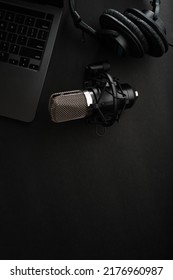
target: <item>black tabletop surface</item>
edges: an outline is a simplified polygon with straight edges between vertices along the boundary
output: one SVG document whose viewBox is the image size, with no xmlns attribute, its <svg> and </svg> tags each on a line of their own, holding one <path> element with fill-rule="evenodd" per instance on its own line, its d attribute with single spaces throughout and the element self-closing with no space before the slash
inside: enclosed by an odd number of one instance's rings
<svg viewBox="0 0 173 280">
<path fill-rule="evenodd" d="M 168 259 L 173 257 L 171 245 L 172 227 L 173 150 L 173 77 L 172 73 L 173 49 L 160 58 L 153 58 L 146 55 L 141 60 L 129 57 L 121 58 L 116 57 L 111 51 L 87 36 L 83 42 L 82 33 L 74 27 L 66 1 L 62 20 L 49 69 L 35 119 L 32 123 L 28 124 L 0 117 L 0 214 L 1 224 L 0 253 L 1 259 Z M 51 94 L 60 91 L 82 88 L 84 69 L 87 64 L 96 62 L 106 60 L 111 62 L 111 73 L 123 82 L 127 82 L 139 91 L 139 98 L 134 107 L 124 113 L 120 121 L 106 131 L 103 137 L 96 136 L 95 126 L 87 124 L 86 119 L 60 124 L 55 124 L 51 122 L 48 111 L 48 101 Z M 83 18 L 96 28 L 99 28 L 99 15 L 107 8 L 114 8 L 121 12 L 130 7 L 141 9 L 150 7 L 149 2 L 133 0 L 128 1 L 98 0 L 90 1 L 80 0 L 77 5 Z M 172 0 L 162 1 L 161 16 L 167 27 L 167 37 L 169 42 L 173 42 L 173 22 L 172 18 L 173 4 Z"/>
</svg>

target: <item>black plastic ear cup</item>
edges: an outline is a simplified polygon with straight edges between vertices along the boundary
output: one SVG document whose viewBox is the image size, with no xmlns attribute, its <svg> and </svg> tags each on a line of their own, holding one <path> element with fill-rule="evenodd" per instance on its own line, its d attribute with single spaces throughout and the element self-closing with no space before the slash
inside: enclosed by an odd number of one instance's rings
<svg viewBox="0 0 173 280">
<path fill-rule="evenodd" d="M 158 42 L 158 47 L 161 51 L 162 46 L 164 46 L 164 51 L 163 49 L 162 54 L 160 50 L 160 55 L 158 54 L 154 54 L 154 52 L 150 53 L 151 55 L 156 56 L 160 56 L 164 54 L 164 53 L 168 51 L 169 45 L 168 47 L 168 42 L 165 35 L 166 31 L 164 26 L 161 20 L 154 21 L 153 17 L 154 15 L 155 14 L 151 11 L 146 11 L 142 12 L 136 9 L 127 9 L 124 14 L 136 24 L 141 29 L 148 40 L 150 40 L 149 38 L 150 36 L 151 40 L 153 39 Z M 150 48 L 153 41 L 148 41 L 150 44 Z M 157 23 L 157 22 L 161 24 L 159 26 Z M 154 35 L 154 39 L 153 37 Z"/>
<path fill-rule="evenodd" d="M 122 22 L 113 16 L 111 12 L 111 14 L 109 14 L 109 9 L 107 14 L 107 12 L 100 16 L 100 24 L 103 29 L 114 30 L 116 31 L 124 37 L 127 42 L 128 46 L 128 49 L 125 49 L 124 52 L 135 57 L 142 57 L 144 54 L 144 49 L 140 41 L 135 34 L 131 31 L 129 27 L 128 27 Z M 116 41 L 118 39 L 117 37 Z"/>
<path fill-rule="evenodd" d="M 116 32 L 118 31 L 107 29 L 99 29 L 101 30 L 97 30 L 96 35 L 98 40 L 99 40 L 103 43 L 110 46 L 110 48 L 111 48 L 117 52 L 115 53 L 119 56 L 123 56 L 125 55 L 125 51 L 124 50 L 128 49 L 127 41 L 122 39 L 124 38 L 118 34 L 120 33 Z M 117 43 L 120 41 L 118 40 L 121 40 L 121 44 Z M 120 37 L 122 38 L 119 38 Z"/>
<path fill-rule="evenodd" d="M 140 29 L 139 28 L 136 24 L 124 15 L 121 13 L 113 9 L 107 9 L 105 13 L 112 15 L 112 16 L 120 21 L 131 30 L 138 39 L 144 50 L 144 54 L 145 53 L 148 51 L 149 47 L 147 40 Z"/>
</svg>

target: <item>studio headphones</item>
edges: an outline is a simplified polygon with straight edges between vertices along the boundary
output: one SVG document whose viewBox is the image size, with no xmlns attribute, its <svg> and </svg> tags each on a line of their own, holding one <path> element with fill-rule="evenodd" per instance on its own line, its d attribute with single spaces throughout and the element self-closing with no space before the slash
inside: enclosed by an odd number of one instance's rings
<svg viewBox="0 0 173 280">
<path fill-rule="evenodd" d="M 69 0 L 69 4 L 71 13 L 75 26 L 80 29 L 84 32 L 98 40 L 107 44 L 113 48 L 118 56 L 122 56 L 127 55 L 135 57 L 142 57 L 146 54 L 155 57 L 159 57 L 168 51 L 169 45 L 166 36 L 166 30 L 165 26 L 163 22 L 159 17 L 160 7 L 160 0 L 155 0 L 151 1 L 152 10 L 140 10 L 133 8 L 126 9 L 123 14 L 113 9 L 107 9 L 100 17 L 100 29 L 96 30 L 83 21 L 78 13 L 75 8 L 74 0 Z"/>
</svg>

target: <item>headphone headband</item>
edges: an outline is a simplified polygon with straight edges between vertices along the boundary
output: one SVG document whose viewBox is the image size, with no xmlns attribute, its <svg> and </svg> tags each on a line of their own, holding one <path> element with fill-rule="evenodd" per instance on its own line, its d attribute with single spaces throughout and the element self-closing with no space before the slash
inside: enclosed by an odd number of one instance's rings
<svg viewBox="0 0 173 280">
<path fill-rule="evenodd" d="M 165 26 L 163 22 L 159 16 L 160 10 L 161 0 L 149 0 L 151 6 L 150 8 L 141 10 L 133 8 L 128 8 L 122 13 L 114 9 L 108 9 L 101 14 L 99 18 L 100 28 L 96 29 L 89 25 L 82 19 L 80 15 L 76 10 L 75 6 L 76 2 L 75 0 L 69 0 L 69 6 L 72 18 L 75 26 L 84 32 L 91 36 L 102 44 L 105 44 L 110 46 L 118 56 L 129 55 L 135 57 L 142 57 L 145 53 L 155 57 L 159 57 L 168 51 L 169 45 L 168 41 L 166 37 L 166 30 Z"/>
<path fill-rule="evenodd" d="M 95 30 L 90 26 L 83 21 L 78 13 L 75 8 L 75 5 L 74 0 L 69 0 L 69 4 L 70 10 L 74 23 L 76 27 L 81 29 L 81 30 L 94 37 L 95 37 L 96 33 L 96 30 Z"/>
<path fill-rule="evenodd" d="M 153 6 L 154 18 L 155 21 L 156 19 L 157 21 L 158 17 L 160 10 L 161 1 L 159 0 L 153 0 L 155 1 L 151 1 L 151 5 Z"/>
<path fill-rule="evenodd" d="M 95 30 L 87 24 L 81 19 L 81 17 L 77 11 L 76 12 L 75 5 L 75 1 L 73 0 L 69 0 L 69 4 L 70 10 L 75 26 L 82 29 L 82 30 L 90 35 L 95 36 L 96 32 L 96 30 Z M 160 8 L 161 0 L 152 0 L 154 1 L 150 1 L 150 5 L 151 4 L 153 8 L 153 12 L 154 14 L 153 19 L 156 20 L 158 19 L 159 11 L 160 13 Z"/>
</svg>

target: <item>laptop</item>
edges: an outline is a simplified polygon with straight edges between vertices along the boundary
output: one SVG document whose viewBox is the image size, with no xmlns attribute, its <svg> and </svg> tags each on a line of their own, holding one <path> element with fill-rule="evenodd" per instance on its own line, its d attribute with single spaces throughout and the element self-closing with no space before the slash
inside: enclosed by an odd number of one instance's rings
<svg viewBox="0 0 173 280">
<path fill-rule="evenodd" d="M 10 118 L 26 122 L 31 122 L 35 116 L 39 100 L 45 79 L 54 45 L 62 13 L 63 4 L 63 0 L 0 0 L 0 116 L 4 116 Z"/>
</svg>

